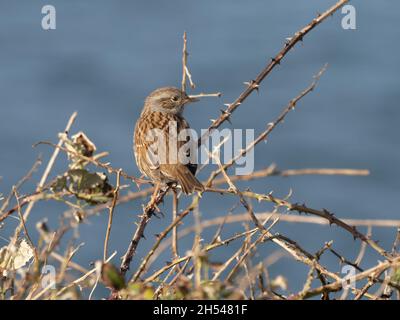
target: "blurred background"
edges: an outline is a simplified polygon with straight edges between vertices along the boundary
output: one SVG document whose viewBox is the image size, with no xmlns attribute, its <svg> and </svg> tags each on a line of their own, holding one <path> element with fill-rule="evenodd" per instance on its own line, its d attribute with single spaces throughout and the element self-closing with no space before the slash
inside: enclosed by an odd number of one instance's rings
<svg viewBox="0 0 400 320">
<path fill-rule="evenodd" d="M 40 153 L 46 162 L 53 150 L 50 146 L 31 147 L 40 140 L 57 141 L 57 133 L 63 130 L 70 115 L 76 110 L 80 113 L 71 133 L 82 130 L 93 140 L 99 151 L 109 151 L 111 165 L 134 175 L 139 175 L 132 153 L 132 138 L 134 124 L 139 115 L 145 97 L 155 88 L 168 85 L 180 86 L 182 34 L 188 32 L 189 66 L 197 87 L 192 93 L 222 91 L 223 98 L 208 98 L 186 110 L 186 117 L 194 129 L 208 128 L 211 119 L 217 117 L 223 104 L 232 102 L 244 88 L 243 82 L 251 80 L 282 47 L 285 40 L 336 1 L 314 0 L 254 0 L 247 3 L 227 0 L 194 2 L 180 1 L 122 1 L 86 0 L 72 1 L 2 0 L 0 6 L 0 193 L 7 194 L 14 183 L 24 176 Z M 255 169 L 262 169 L 274 162 L 281 169 L 320 168 L 344 168 L 369 169 L 372 173 L 366 177 L 320 176 L 276 177 L 250 182 L 253 191 L 266 193 L 272 191 L 278 197 L 283 197 L 293 190 L 291 202 L 304 202 L 312 208 L 328 208 L 340 218 L 375 219 L 394 219 L 399 217 L 397 205 L 400 188 L 400 172 L 397 166 L 400 159 L 399 136 L 400 65 L 398 16 L 400 1 L 351 1 L 356 8 L 357 30 L 342 30 L 340 11 L 314 30 L 293 50 L 262 84 L 258 94 L 254 94 L 233 114 L 231 128 L 253 128 L 257 134 L 263 131 L 267 123 L 275 119 L 285 105 L 311 82 L 312 78 L 325 63 L 330 64 L 316 90 L 301 101 L 298 106 L 272 134 L 268 143 L 259 145 L 255 152 Z M 310 252 L 316 252 L 326 241 L 334 240 L 334 248 L 353 261 L 361 244 L 336 227 L 279 222 L 273 229 L 295 240 Z M 101 259 L 107 215 L 103 213 L 80 226 L 80 241 L 86 242 L 74 259 L 88 269 L 92 262 Z M 127 247 L 144 199 L 117 207 L 110 242 L 110 251 L 117 250 L 116 265 Z M 285 258 L 271 267 L 271 277 L 281 274 L 288 278 L 290 291 L 301 290 L 308 271 L 306 267 Z M 224 215 L 238 201 L 233 197 L 207 194 L 200 207 L 202 220 Z M 40 218 L 48 217 L 50 226 L 56 228 L 65 206 L 42 202 L 36 205 L 28 224 L 35 242 L 38 235 L 33 226 Z M 137 266 L 140 255 L 153 244 L 153 237 L 167 226 L 171 218 L 171 207 L 168 199 L 162 207 L 166 218 L 152 220 L 132 266 Z M 45 31 L 41 28 L 41 7 L 47 4 L 54 5 L 57 11 L 57 30 Z M 389 249 L 395 237 L 394 229 L 374 228 L 373 238 Z M 223 261 L 238 249 L 239 243 L 219 250 L 212 258 L 216 261 Z M 0 231 L 0 247 L 4 245 L 17 221 L 10 219 Z M 258 260 L 279 249 L 273 244 L 267 243 L 260 247 Z M 44 169 L 44 165 L 22 191 L 27 193 L 33 190 Z M 225 226 L 223 235 L 230 235 L 244 229 L 240 223 Z M 340 273 L 341 268 L 336 258 L 328 255 L 324 262 Z M 53 174 L 65 171 L 65 155 L 61 153 Z M 369 250 L 362 265 L 374 264 L 379 257 Z M 272 206 L 254 203 L 256 211 L 268 211 Z M 192 241 L 182 241 L 180 250 L 184 252 L 192 247 Z M 105 297 L 108 292 L 99 287 L 94 294 L 98 298 Z M 204 230 L 205 241 L 214 234 L 216 228 Z M 167 252 L 157 263 L 161 265 L 170 258 Z M 200 174 L 204 180 L 212 166 Z M 190 226 L 192 221 L 190 216 L 183 226 Z M 239 187 L 244 188 L 250 183 L 240 183 Z M 238 208 L 234 213 L 242 213 L 244 209 Z M 184 198 L 181 207 L 189 200 Z"/>
</svg>

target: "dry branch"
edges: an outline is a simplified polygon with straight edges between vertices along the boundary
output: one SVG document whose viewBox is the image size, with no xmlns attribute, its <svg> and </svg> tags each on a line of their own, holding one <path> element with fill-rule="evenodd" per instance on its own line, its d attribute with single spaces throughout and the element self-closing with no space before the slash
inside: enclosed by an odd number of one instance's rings
<svg viewBox="0 0 400 320">
<path fill-rule="evenodd" d="M 319 15 L 303 28 L 295 33 L 284 46 L 281 50 L 267 65 L 257 76 L 255 79 L 249 82 L 247 87 L 238 97 L 233 103 L 229 104 L 219 118 L 215 120 L 205 133 L 200 137 L 198 142 L 199 146 L 207 139 L 212 131 L 217 128 L 223 123 L 229 119 L 231 115 L 246 99 L 253 92 L 258 90 L 261 83 L 270 73 L 276 66 L 280 64 L 282 60 L 291 49 L 299 42 L 303 41 L 303 38 L 313 29 L 347 3 L 350 1 L 348 0 L 340 0 L 338 2 L 323 13 Z"/>
</svg>

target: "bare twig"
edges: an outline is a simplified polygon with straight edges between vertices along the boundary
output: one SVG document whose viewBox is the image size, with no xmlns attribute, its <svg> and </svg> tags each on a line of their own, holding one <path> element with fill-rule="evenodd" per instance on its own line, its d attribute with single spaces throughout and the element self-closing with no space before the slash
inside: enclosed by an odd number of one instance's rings
<svg viewBox="0 0 400 320">
<path fill-rule="evenodd" d="M 222 95 L 222 93 L 221 92 L 217 92 L 215 93 L 201 93 L 193 95 L 189 95 L 190 98 L 196 99 L 206 97 L 221 97 Z"/>
<path fill-rule="evenodd" d="M 333 175 L 356 176 L 367 176 L 370 174 L 369 170 L 361 169 L 362 170 L 354 169 L 340 169 L 322 168 L 320 169 L 303 169 L 287 170 L 274 172 L 273 176 L 274 175 L 279 175 L 285 177 L 289 176 L 304 175 Z"/>
<path fill-rule="evenodd" d="M 19 201 L 19 197 L 16 189 L 14 188 L 13 193 L 14 191 L 15 198 L 17 202 L 18 209 L 18 213 L 20 220 L 20 225 L 17 229 L 14 240 L 16 244 L 20 228 L 21 229 L 25 230 L 24 231 L 25 236 L 33 252 L 35 261 L 35 273 L 39 272 L 39 266 L 40 264 L 39 257 L 37 249 L 32 240 L 29 234 L 26 226 L 24 217 L 21 211 L 20 203 Z"/>
<path fill-rule="evenodd" d="M 40 180 L 37 188 L 36 191 L 40 192 L 42 188 L 43 188 L 48 177 L 54 165 L 56 159 L 59 153 L 59 148 L 56 148 L 53 152 L 53 153 Z M 77 116 L 77 112 L 74 112 L 69 119 L 66 126 L 64 130 L 64 134 L 67 135 L 69 132 Z M 34 207 L 35 201 L 31 201 L 28 205 L 24 213 L 24 216 L 25 222 L 29 216 L 31 211 Z M 59 139 L 57 146 L 61 148 L 64 142 L 63 139 Z"/>
<path fill-rule="evenodd" d="M 195 222 L 195 233 L 192 252 L 193 252 L 194 276 L 194 280 L 195 288 L 197 291 L 201 290 L 201 284 L 202 280 L 201 277 L 201 273 L 203 261 L 202 253 L 201 234 L 202 231 L 201 226 L 200 216 L 199 211 L 197 206 L 193 211 L 194 218 Z"/>
<path fill-rule="evenodd" d="M 362 241 L 359 253 L 354 263 L 358 266 L 360 266 L 362 260 L 366 252 L 367 247 L 367 243 L 363 242 Z M 366 236 L 369 238 L 373 237 L 372 236 L 372 226 L 370 225 L 369 224 L 368 229 Z"/>
<path fill-rule="evenodd" d="M 186 83 L 188 79 L 189 83 L 189 85 L 193 90 L 196 86 L 192 79 L 192 76 L 187 65 L 187 58 L 189 54 L 188 55 L 187 46 L 187 35 L 186 30 L 183 35 L 183 41 L 182 60 L 182 81 L 181 88 L 183 92 L 186 92 Z"/>
<path fill-rule="evenodd" d="M 73 281 L 69 284 L 66 286 L 62 288 L 57 292 L 56 297 L 60 296 L 61 295 L 70 288 L 76 285 L 78 285 L 89 277 L 92 276 L 93 273 L 96 273 L 97 269 L 96 267 L 95 267 L 85 274 L 79 278 Z M 116 254 L 116 252 L 115 252 L 105 261 L 106 263 L 112 260 Z"/>
<path fill-rule="evenodd" d="M 33 207 L 37 199 L 33 196 L 39 194 L 43 191 L 45 183 L 48 177 L 57 157 L 59 153 L 59 148 L 56 148 L 53 153 L 47 165 L 39 183 L 34 194 L 30 196 L 30 201 L 22 201 L 19 205 L 20 209 L 21 208 L 26 205 L 28 205 L 24 213 L 24 217 L 25 221 L 27 220 Z M 77 112 L 74 112 L 69 119 L 65 128 L 64 134 L 68 134 L 68 133 L 74 122 L 77 116 Z M 16 206 L 7 212 L 3 213 L 0 217 L 0 222 L 7 218 L 8 216 L 17 211 L 18 207 Z M 28 173 L 27 178 L 31 175 L 33 171 L 37 169 L 36 162 L 32 170 Z M 63 139 L 60 139 L 57 145 L 59 147 L 61 147 L 63 143 Z M 24 177 L 21 183 L 27 180 Z M 2 211 L 6 208 L 2 206 Z"/>
<path fill-rule="evenodd" d="M 74 151 L 52 143 L 47 141 L 41 141 L 37 143 L 34 146 L 42 144 L 53 146 L 57 150 L 61 150 L 68 154 L 70 154 L 97 166 L 107 170 L 109 173 L 113 173 L 117 175 L 119 171 L 120 176 L 126 179 L 130 180 L 135 183 L 139 186 L 139 185 L 147 183 L 151 183 L 151 181 L 134 177 L 129 175 L 120 169 L 116 169 L 111 167 L 109 164 L 103 163 L 99 161 L 94 157 L 88 157 L 78 153 Z"/>
<path fill-rule="evenodd" d="M 347 175 L 361 176 L 365 175 L 368 170 L 347 169 L 319 169 L 315 168 L 303 169 L 298 169 L 278 170 L 274 164 L 273 164 L 264 169 L 258 170 L 248 175 L 229 175 L 231 182 L 242 181 L 247 181 L 272 176 L 290 176 L 314 174 L 317 175 L 324 174 L 328 172 L 333 173 L 334 171 L 338 175 L 344 174 Z M 145 189 L 134 192 L 130 192 L 127 194 L 119 197 L 116 206 L 123 203 L 146 197 L 154 192 L 153 186 Z M 86 210 L 86 214 L 88 217 L 96 214 L 105 209 L 109 209 L 110 203 L 97 205 L 96 207 Z M 226 183 L 226 179 L 223 177 L 213 180 L 213 186 L 220 185 Z M 0 222 L 2 221 L 2 217 L 0 215 Z M 345 172 L 341 171 L 345 170 Z"/>
<path fill-rule="evenodd" d="M 173 257 L 175 260 L 178 256 L 179 258 L 178 247 L 177 228 L 177 226 L 175 226 L 172 231 L 172 240 L 173 238 L 172 245 L 172 251 Z M 174 187 L 173 190 L 172 188 L 173 196 L 172 221 L 173 221 L 177 218 L 178 212 L 178 196 L 177 191 Z"/>
<path fill-rule="evenodd" d="M 226 276 L 226 281 L 230 281 L 237 270 L 242 264 L 251 251 L 260 243 L 264 241 L 270 234 L 269 232 L 272 227 L 280 220 L 277 216 L 267 229 L 266 227 L 265 229 L 264 225 L 268 220 L 264 221 L 261 225 L 265 230 L 261 230 L 261 235 L 244 251 L 242 255 L 238 260 L 236 264 L 231 270 L 227 277 Z"/>
<path fill-rule="evenodd" d="M 154 196 L 145 208 L 140 221 L 134 234 L 126 253 L 123 258 L 120 268 L 121 274 L 125 275 L 134 256 L 136 252 L 137 247 L 140 241 L 144 236 L 144 231 L 155 210 L 157 206 L 163 199 L 165 195 L 169 190 L 169 186 L 167 189 L 159 191 L 159 187 L 155 189 Z"/>
<path fill-rule="evenodd" d="M 335 4 L 324 12 L 313 19 L 310 23 L 300 30 L 295 33 L 285 44 L 281 50 L 267 65 L 257 76 L 255 79 L 249 82 L 246 88 L 235 101 L 228 105 L 227 107 L 218 119 L 213 121 L 212 125 L 208 129 L 198 141 L 199 146 L 204 143 L 214 129 L 218 128 L 221 124 L 229 119 L 231 115 L 245 100 L 249 95 L 255 91 L 257 91 L 261 83 L 270 73 L 276 66 L 280 64 L 282 60 L 291 49 L 299 42 L 303 41 L 304 37 L 313 29 L 346 4 L 350 0 L 340 0 Z"/>
<path fill-rule="evenodd" d="M 373 240 L 369 238 L 360 232 L 353 226 L 349 225 L 343 221 L 335 217 L 332 213 L 325 209 L 321 210 L 318 210 L 307 207 L 306 205 L 294 204 L 291 203 L 286 200 L 277 198 L 270 194 L 262 195 L 254 193 L 249 191 L 244 191 L 246 192 L 242 192 L 244 196 L 256 199 L 260 201 L 268 201 L 273 203 L 279 207 L 285 207 L 289 211 L 301 213 L 308 213 L 326 219 L 330 224 L 334 224 L 352 234 L 354 238 L 365 242 L 372 248 L 380 254 L 388 259 L 392 258 L 390 253 L 389 253 L 380 246 Z M 228 194 L 236 194 L 235 192 L 229 189 L 222 189 L 208 188 L 207 191 Z"/>
<path fill-rule="evenodd" d="M 175 226 L 179 224 L 182 219 L 190 213 L 193 209 L 197 207 L 199 199 L 199 196 L 195 196 L 191 204 L 192 205 L 189 205 L 187 209 L 180 213 L 177 217 L 164 231 L 159 234 L 155 243 L 144 258 L 141 264 L 138 269 L 133 276 L 130 281 L 134 282 L 134 281 L 138 280 L 141 274 L 143 273 L 147 266 L 147 264 L 152 256 L 155 252 L 163 240 Z"/>
<path fill-rule="evenodd" d="M 392 253 L 393 255 L 397 255 L 399 254 L 398 251 L 398 247 L 400 243 L 400 226 L 398 226 L 397 229 L 395 240 L 394 240 L 392 248 Z"/>
<path fill-rule="evenodd" d="M 184 92 L 186 92 L 186 81 L 188 72 L 187 65 L 187 59 L 188 55 L 187 48 L 187 35 L 186 30 L 183 35 L 183 40 L 182 59 L 182 75 L 181 90 Z"/>
<path fill-rule="evenodd" d="M 227 163 L 220 168 L 214 171 L 210 176 L 208 180 L 207 186 L 210 186 L 212 182 L 223 170 L 227 171 L 226 170 L 233 165 L 236 161 L 244 156 L 251 150 L 259 143 L 266 140 L 271 133 L 285 118 L 289 112 L 295 108 L 297 103 L 308 94 L 314 90 L 320 78 L 327 68 L 326 64 L 314 77 L 314 79 L 311 84 L 298 95 L 294 99 L 290 100 L 287 106 L 283 110 L 279 116 L 273 122 L 269 123 L 266 130 L 262 132 L 259 136 L 240 152 Z"/>
<path fill-rule="evenodd" d="M 116 185 L 115 190 L 114 188 L 112 203 L 109 209 L 109 213 L 108 222 L 105 239 L 104 244 L 103 261 L 107 261 L 107 254 L 109 238 L 111 230 L 113 219 L 114 210 L 118 199 L 120 186 L 120 176 L 121 170 L 119 170 L 117 174 Z"/>
<path fill-rule="evenodd" d="M 363 279 L 367 278 L 371 276 L 375 277 L 383 272 L 389 268 L 394 268 L 400 266 L 400 256 L 390 261 L 386 261 L 375 266 L 369 269 L 355 275 L 353 281 L 359 281 Z M 314 289 L 310 289 L 302 298 L 306 299 L 320 294 L 324 292 L 336 292 L 341 290 L 343 286 L 344 282 L 341 278 L 340 280 L 334 282 Z M 295 296 L 291 298 L 299 298 Z"/>
<path fill-rule="evenodd" d="M 19 190 L 22 185 L 26 182 L 32 177 L 33 173 L 37 171 L 39 166 L 41 165 L 42 161 L 41 157 L 39 156 L 36 160 L 31 168 L 23 178 L 16 184 L 13 187 L 11 191 L 5 199 L 0 209 L 0 213 L 3 213 L 5 210 L 8 206 L 11 199 L 14 194 L 13 190 Z M 6 218 L 3 218 L 3 214 L 0 217 L 0 222 Z M 19 208 L 21 208 L 21 204 L 19 204 Z"/>
<path fill-rule="evenodd" d="M 322 218 L 310 216 L 296 216 L 277 213 L 267 212 L 265 213 L 255 213 L 256 217 L 261 220 L 269 219 L 273 216 L 278 215 L 280 222 L 299 223 L 307 223 L 325 225 L 329 225 L 329 221 Z M 242 213 L 229 216 L 223 216 L 208 220 L 203 220 L 200 225 L 203 229 L 223 224 L 227 224 L 243 222 L 251 220 L 248 213 Z M 348 224 L 356 226 L 371 226 L 389 228 L 393 228 L 400 225 L 400 220 L 376 220 L 354 219 L 340 219 Z M 158 249 L 154 255 L 154 259 L 171 244 L 171 239 L 166 239 L 158 248 Z M 195 226 L 191 226 L 179 231 L 178 235 L 178 239 L 180 239 L 195 231 Z M 278 256 L 287 255 L 283 250 Z M 214 236 L 212 243 L 218 242 Z M 363 241 L 362 248 L 366 245 Z M 254 232 L 258 230 L 258 228 L 254 228 Z"/>
</svg>

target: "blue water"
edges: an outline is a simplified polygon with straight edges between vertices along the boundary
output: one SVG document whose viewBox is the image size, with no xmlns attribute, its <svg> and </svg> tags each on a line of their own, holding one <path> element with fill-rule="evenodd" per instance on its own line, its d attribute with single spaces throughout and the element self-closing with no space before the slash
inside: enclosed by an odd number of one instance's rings
<svg viewBox="0 0 400 320">
<path fill-rule="evenodd" d="M 199 92 L 222 91 L 221 100 L 209 98 L 187 110 L 186 117 L 195 129 L 206 128 L 210 123 L 208 119 L 217 117 L 222 104 L 233 101 L 243 89 L 243 82 L 251 80 L 281 48 L 285 40 L 335 1 L 309 0 L 254 0 L 250 3 L 223 0 L 189 3 L 185 1 L 50 1 L 57 9 L 57 30 L 45 31 L 41 28 L 41 8 L 47 1 L 3 1 L 0 5 L 0 164 L 0 193 L 7 193 L 15 182 L 25 174 L 40 152 L 45 160 L 53 152 L 47 145 L 32 149 L 32 144 L 41 140 L 55 140 L 74 110 L 80 112 L 73 131 L 83 130 L 96 143 L 98 150 L 111 152 L 108 159 L 115 168 L 120 167 L 131 174 L 139 175 L 131 150 L 133 128 L 146 95 L 156 87 L 180 84 L 182 33 L 187 30 L 189 38 L 189 65 Z M 275 196 L 283 197 L 292 189 L 292 201 L 306 202 L 310 207 L 331 209 L 339 218 L 399 218 L 397 201 L 400 189 L 400 172 L 397 166 L 400 160 L 399 135 L 399 54 L 398 1 L 378 1 L 353 1 L 357 11 L 357 30 L 342 30 L 340 12 L 318 27 L 295 48 L 262 84 L 259 94 L 252 95 L 232 116 L 233 128 L 253 128 L 260 133 L 289 101 L 310 83 L 312 76 L 326 63 L 330 63 L 315 92 L 303 99 L 282 125 L 273 132 L 267 144 L 261 144 L 256 151 L 256 169 L 264 168 L 273 162 L 281 168 L 329 167 L 370 169 L 371 173 L 368 177 L 311 176 L 284 178 L 277 177 L 251 182 L 251 189 L 258 192 L 274 191 Z M 279 222 L 273 230 L 286 235 L 313 253 L 326 241 L 334 240 L 334 248 L 350 259 L 356 258 L 360 244 L 338 228 Z M 80 226 L 80 240 L 86 244 L 76 255 L 76 261 L 89 269 L 91 262 L 101 259 L 106 218 L 104 213 Z M 119 258 L 126 250 L 142 201 L 136 201 L 117 208 L 109 250 L 117 250 Z M 308 270 L 289 259 L 283 259 L 270 268 L 271 275 L 285 274 L 289 281 L 289 287 L 294 291 L 301 289 Z M 203 220 L 223 215 L 238 201 L 232 197 L 206 194 L 200 208 Z M 56 228 L 59 218 L 65 207 L 48 203 L 40 203 L 35 207 L 28 224 L 33 238 L 38 239 L 34 226 L 38 219 L 47 216 L 51 227 Z M 163 207 L 166 218 L 151 222 L 133 265 L 137 267 L 140 257 L 153 243 L 152 235 L 161 231 L 170 221 L 170 206 L 168 200 Z M 395 235 L 395 229 L 373 229 L 373 237 L 389 249 Z M 215 261 L 223 261 L 237 248 L 236 244 L 221 250 L 211 258 Z M 279 248 L 271 244 L 264 244 L 260 249 L 258 260 Z M 241 224 L 225 226 L 223 237 L 244 230 Z M 334 271 L 340 272 L 339 262 L 329 255 L 324 262 Z M 34 188 L 44 168 L 43 166 L 22 192 L 28 192 Z M 379 257 L 369 250 L 362 266 L 371 266 Z M 1 231 L 2 237 L 7 237 L 16 220 L 9 220 Z M 65 156 L 61 155 L 54 173 L 65 170 Z M 267 204 L 254 204 L 257 211 L 267 211 L 272 208 Z M 182 241 L 181 252 L 191 248 L 191 241 Z M 96 298 L 105 297 L 106 291 L 96 290 Z M 205 231 L 204 238 L 208 241 L 213 229 Z M 205 179 L 210 170 L 205 170 L 200 176 Z M 193 222 L 189 217 L 184 225 L 189 226 Z M 240 183 L 243 190 L 250 183 Z M 170 258 L 167 253 L 159 263 Z"/>
</svg>

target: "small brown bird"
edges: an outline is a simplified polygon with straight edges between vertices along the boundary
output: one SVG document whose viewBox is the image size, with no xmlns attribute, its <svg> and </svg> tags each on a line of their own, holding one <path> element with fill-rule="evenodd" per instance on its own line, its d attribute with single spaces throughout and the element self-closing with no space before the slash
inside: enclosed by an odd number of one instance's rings
<svg viewBox="0 0 400 320">
<path fill-rule="evenodd" d="M 135 126 L 134 139 L 134 152 L 137 164 L 141 172 L 159 186 L 161 184 L 177 184 L 181 186 L 182 190 L 185 194 L 190 194 L 196 191 L 203 191 L 204 187 L 194 176 L 197 169 L 197 164 L 188 162 L 182 163 L 179 157 L 170 157 L 169 153 L 170 149 L 177 150 L 184 145 L 187 141 L 180 141 L 177 139 L 171 143 L 172 137 L 176 138 L 176 134 L 185 129 L 190 129 L 189 125 L 182 115 L 185 104 L 197 101 L 197 99 L 189 97 L 185 92 L 173 87 L 163 87 L 154 91 L 147 97 L 141 114 Z M 158 131 L 163 134 L 163 147 L 158 146 L 158 150 L 154 151 L 154 141 L 149 140 L 149 133 Z M 161 153 L 165 153 L 164 161 L 160 161 Z M 176 131 L 175 135 L 171 136 L 170 129 Z"/>
</svg>

